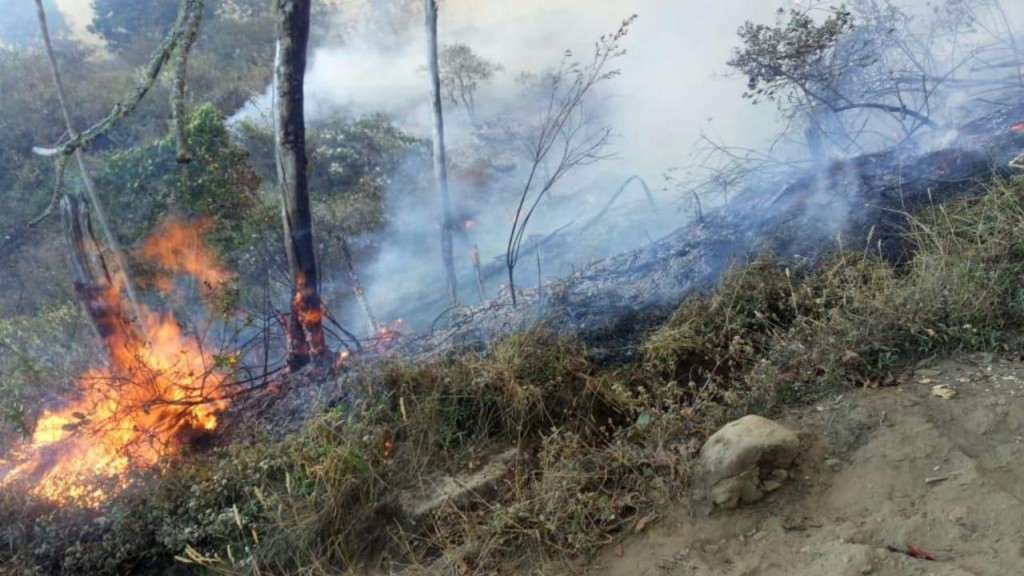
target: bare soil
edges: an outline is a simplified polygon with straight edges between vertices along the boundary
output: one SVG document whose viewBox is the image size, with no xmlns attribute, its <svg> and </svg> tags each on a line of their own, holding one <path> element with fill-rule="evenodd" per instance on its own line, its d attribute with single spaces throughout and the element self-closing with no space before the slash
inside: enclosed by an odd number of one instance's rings
<svg viewBox="0 0 1024 576">
<path fill-rule="evenodd" d="M 694 505 L 680 504 L 635 534 L 600 553 L 586 573 L 609 576 L 677 575 L 767 576 L 944 575 L 1006 576 L 1024 574 L 1024 363 L 1009 357 L 972 356 L 920 366 L 908 383 L 894 388 L 858 390 L 794 412 L 781 420 L 801 435 L 802 453 L 790 481 L 780 490 L 753 506 L 702 516 Z M 957 391 L 953 399 L 939 398 L 932 389 L 942 383 Z M 914 558 L 904 552 L 915 546 L 935 559 Z"/>
</svg>

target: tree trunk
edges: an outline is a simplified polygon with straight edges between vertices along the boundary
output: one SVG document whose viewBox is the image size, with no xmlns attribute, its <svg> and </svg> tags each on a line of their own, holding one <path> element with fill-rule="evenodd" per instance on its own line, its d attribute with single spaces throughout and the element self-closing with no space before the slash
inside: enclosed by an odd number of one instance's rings
<svg viewBox="0 0 1024 576">
<path fill-rule="evenodd" d="M 454 265 L 452 232 L 453 228 L 450 204 L 446 158 L 442 98 L 439 74 L 437 33 L 437 18 L 438 12 L 436 0 L 425 0 L 426 29 L 428 56 L 428 67 L 430 76 L 433 119 L 433 160 L 436 183 L 441 200 L 442 208 L 441 237 L 442 259 L 447 278 L 449 302 L 453 308 L 458 302 L 457 289 L 457 279 Z"/>
<path fill-rule="evenodd" d="M 304 110 L 304 79 L 310 20 L 310 0 L 276 0 L 274 6 L 277 23 L 277 40 L 275 66 L 276 146 L 278 175 L 281 192 L 286 249 L 294 283 L 294 292 L 291 304 L 291 315 L 287 325 L 289 349 L 288 362 L 291 369 L 296 369 L 327 354 L 322 324 L 323 312 L 319 291 L 308 189 Z"/>
<path fill-rule="evenodd" d="M 74 289 L 82 302 L 99 336 L 115 358 L 125 351 L 136 349 L 132 341 L 139 339 L 125 310 L 118 290 L 113 283 L 99 244 L 93 232 L 88 206 L 77 194 L 67 194 L 60 200 L 60 212 L 67 242 Z"/>
</svg>

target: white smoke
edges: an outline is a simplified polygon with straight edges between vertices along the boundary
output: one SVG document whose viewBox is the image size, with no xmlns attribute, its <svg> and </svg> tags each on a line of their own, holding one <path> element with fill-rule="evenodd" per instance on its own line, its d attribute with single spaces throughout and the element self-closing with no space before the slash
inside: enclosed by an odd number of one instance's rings
<svg viewBox="0 0 1024 576">
<path fill-rule="evenodd" d="M 538 73 L 555 67 L 567 49 L 585 61 L 598 37 L 615 31 L 625 17 L 639 15 L 623 45 L 628 53 L 614 64 L 622 74 L 601 88 L 602 119 L 614 129 L 616 159 L 577 172 L 562 182 L 552 195 L 572 200 L 550 203 L 539 214 L 529 232 L 541 235 L 594 214 L 628 176 L 641 175 L 650 185 L 658 203 L 657 213 L 643 212 L 641 219 L 613 217 L 602 223 L 609 241 L 602 251 L 586 254 L 595 258 L 633 247 L 686 222 L 677 191 L 661 190 L 665 172 L 689 164 L 702 133 L 721 143 L 758 149 L 782 127 L 772 105 L 751 106 L 743 97 L 745 78 L 730 77 L 726 62 L 739 41 L 735 32 L 745 21 L 772 24 L 777 10 L 794 5 L 793 0 L 613 0 L 446 0 L 441 7 L 439 39 L 442 44 L 465 43 L 481 56 L 504 67 L 478 96 L 482 116 L 500 109 L 518 96 L 515 78 L 522 73 Z M 425 43 L 421 12 L 404 12 L 401 21 L 370 25 L 358 20 L 373 12 L 384 13 L 396 0 L 373 0 L 361 11 L 341 11 L 339 29 L 354 30 L 343 45 L 314 48 L 306 78 L 307 118 L 314 122 L 328 118 L 383 112 L 416 136 L 429 137 L 428 83 L 425 71 Z M 442 282 L 437 227 L 440 209 L 421 200 L 412 205 L 389 206 L 395 234 L 381 243 L 386 247 L 375 264 L 362 263 L 367 293 L 384 319 L 402 314 L 402 307 L 428 292 L 441 293 Z M 494 199 L 494 208 L 477 215 L 478 222 L 469 242 L 479 244 L 484 262 L 502 256 L 512 217 L 507 204 L 516 194 L 515 184 L 506 182 L 489 191 Z M 463 111 L 448 108 L 446 116 L 450 149 L 474 145 Z M 972 0 L 986 17 L 981 26 L 995 29 L 1006 24 L 993 16 L 991 0 Z M 1008 23 L 1024 23 L 1024 4 L 1004 2 Z M 582 260 L 545 263 L 545 275 L 563 274 Z M 249 118 L 269 109 L 269 93 L 238 115 Z M 456 246 L 457 267 L 464 273 L 469 273 L 466 239 Z M 537 284 L 532 265 L 519 266 L 524 285 Z M 634 191 L 628 197 L 639 211 L 650 209 Z M 834 219 L 841 222 L 845 210 L 836 204 Z M 923 7 L 913 0 L 906 0 L 911 11 Z M 419 11 L 420 2 L 404 2 Z"/>
</svg>

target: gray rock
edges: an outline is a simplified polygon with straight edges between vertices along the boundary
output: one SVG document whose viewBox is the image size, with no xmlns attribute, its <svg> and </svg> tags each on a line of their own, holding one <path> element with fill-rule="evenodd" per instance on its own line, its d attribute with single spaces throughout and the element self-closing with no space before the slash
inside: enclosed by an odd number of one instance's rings
<svg viewBox="0 0 1024 576">
<path fill-rule="evenodd" d="M 799 450 L 799 440 L 792 431 L 766 418 L 751 415 L 727 424 L 708 439 L 701 451 L 698 461 L 698 468 L 702 482 L 707 489 L 707 497 L 716 506 L 729 509 L 742 504 L 755 502 L 764 496 L 764 485 L 762 479 L 769 480 L 771 489 L 780 488 L 783 475 L 779 470 L 785 471 L 791 466 Z"/>
</svg>

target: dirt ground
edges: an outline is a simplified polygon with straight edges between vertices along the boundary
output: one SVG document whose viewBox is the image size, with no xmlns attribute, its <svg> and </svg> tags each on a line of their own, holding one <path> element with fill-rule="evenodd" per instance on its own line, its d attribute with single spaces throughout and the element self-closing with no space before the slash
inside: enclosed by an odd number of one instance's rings
<svg viewBox="0 0 1024 576">
<path fill-rule="evenodd" d="M 606 576 L 683 575 L 747 576 L 946 575 L 1008 576 L 1024 574 L 1024 363 L 1015 359 L 975 356 L 922 365 L 907 384 L 894 388 L 854 391 L 789 415 L 781 421 L 800 433 L 802 452 L 792 477 L 784 487 L 756 505 L 704 516 L 688 505 L 679 505 L 642 531 L 598 555 L 587 573 Z M 947 400 L 933 394 L 933 386 L 944 384 L 956 389 L 956 396 Z M 934 557 L 932 561 L 902 553 L 913 546 Z"/>
</svg>

